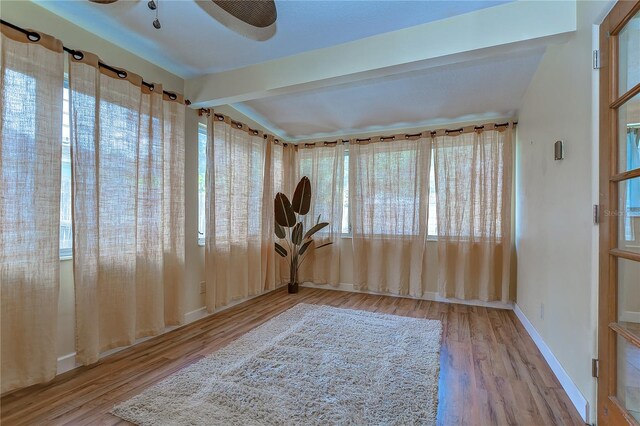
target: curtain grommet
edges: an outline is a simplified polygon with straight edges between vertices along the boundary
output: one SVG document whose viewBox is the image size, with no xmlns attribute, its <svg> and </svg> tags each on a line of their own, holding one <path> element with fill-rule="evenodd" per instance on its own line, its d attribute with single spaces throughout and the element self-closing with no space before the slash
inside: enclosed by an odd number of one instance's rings
<svg viewBox="0 0 640 426">
<path fill-rule="evenodd" d="M 27 34 L 27 38 L 32 42 L 36 42 L 40 41 L 41 37 L 39 33 L 35 32 L 30 32 Z"/>
</svg>

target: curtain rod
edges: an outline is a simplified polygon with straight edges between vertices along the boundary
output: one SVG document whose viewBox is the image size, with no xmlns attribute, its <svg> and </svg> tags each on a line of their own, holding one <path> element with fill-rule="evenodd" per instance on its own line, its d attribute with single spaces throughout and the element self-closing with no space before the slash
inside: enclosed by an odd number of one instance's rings
<svg viewBox="0 0 640 426">
<path fill-rule="evenodd" d="M 215 117 L 220 121 L 224 121 L 225 115 L 223 114 L 217 113 L 211 109 L 207 108 L 200 108 L 198 111 L 198 115 L 201 116 L 205 115 L 210 116 L 212 112 Z M 241 122 L 231 119 L 231 117 L 228 117 L 232 125 L 233 125 L 239 128 L 246 126 L 249 131 L 255 135 L 259 135 L 260 131 L 253 129 L 249 126 Z M 283 147 L 289 145 L 279 139 L 274 135 L 270 135 L 274 137 L 274 142 L 278 143 L 282 143 Z M 268 136 L 268 133 L 264 133 L 265 140 Z"/>
<path fill-rule="evenodd" d="M 39 41 L 41 37 L 39 33 L 34 31 L 30 31 L 8 22 L 4 20 L 0 19 L 0 23 L 9 27 L 26 35 L 29 40 L 33 42 Z M 98 64 L 99 66 L 115 73 L 120 78 L 127 78 L 127 72 L 123 70 L 115 68 L 99 60 Z M 63 49 L 74 57 L 75 59 L 80 60 L 84 57 L 84 54 L 80 51 L 69 48 L 63 45 Z M 176 93 L 170 92 L 163 90 L 163 93 L 167 95 L 172 100 L 178 99 Z M 143 80 L 142 84 L 153 91 L 154 85 Z M 192 101 L 185 99 L 185 105 L 190 105 Z"/>
<path fill-rule="evenodd" d="M 463 132 L 465 128 L 461 127 L 456 129 L 444 129 L 445 134 Z M 419 133 L 411 134 L 404 134 L 405 138 L 417 137 L 422 135 L 423 131 Z M 388 140 L 392 140 L 396 138 L 396 136 L 380 136 L 380 141 Z M 495 127 L 502 127 L 509 126 L 510 122 L 495 124 Z M 373 138 L 372 137 L 368 137 L 370 138 L 354 139 L 358 142 L 369 141 Z M 424 131 L 429 132 L 432 137 L 436 136 L 439 131 L 434 130 L 432 131 Z M 485 125 L 474 126 L 474 130 L 480 130 L 484 129 Z M 511 123 L 517 126 L 517 120 Z"/>
<path fill-rule="evenodd" d="M 336 144 L 340 142 L 345 143 L 349 143 L 351 139 L 339 139 L 334 140 L 330 141 L 321 141 L 315 142 L 303 143 L 304 146 L 312 146 L 318 143 L 322 143 L 325 145 L 329 145 Z M 421 136 L 424 133 L 429 132 L 432 137 L 437 135 L 437 130 L 432 131 L 427 131 L 411 134 L 405 134 L 404 137 L 409 138 Z M 445 129 L 439 131 L 443 131 L 447 134 L 451 133 L 462 132 L 465 128 L 461 127 L 456 129 Z M 397 135 L 392 135 L 390 136 L 376 136 L 382 141 L 389 140 L 395 140 Z M 508 122 L 497 124 L 495 124 L 495 127 L 504 127 L 510 124 L 516 125 L 519 123 L 516 121 L 512 122 Z M 366 138 L 356 138 L 355 141 L 358 142 L 371 141 L 374 137 L 370 137 Z M 474 130 L 480 130 L 484 129 L 485 125 L 474 126 Z"/>
</svg>

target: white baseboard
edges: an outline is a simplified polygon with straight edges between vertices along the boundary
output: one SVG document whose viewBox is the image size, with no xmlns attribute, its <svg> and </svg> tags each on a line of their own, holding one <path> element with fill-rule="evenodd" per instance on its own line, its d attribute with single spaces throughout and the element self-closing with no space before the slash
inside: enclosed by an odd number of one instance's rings
<svg viewBox="0 0 640 426">
<path fill-rule="evenodd" d="M 185 316 L 185 325 L 203 318 L 207 316 L 208 314 L 206 307 L 207 306 L 203 306 L 197 309 L 186 313 Z"/>
<path fill-rule="evenodd" d="M 76 353 L 73 352 L 60 357 L 57 360 L 57 374 L 61 374 L 67 371 L 69 371 L 77 367 L 75 357 Z"/>
<path fill-rule="evenodd" d="M 620 320 L 624 322 L 640 323 L 640 312 L 630 311 L 622 311 Z"/>
<path fill-rule="evenodd" d="M 210 313 L 207 310 L 206 305 L 195 310 L 185 313 L 184 318 L 185 319 L 184 324 L 177 326 L 167 326 L 163 332 L 155 336 L 151 336 L 138 339 L 133 345 L 116 348 L 100 354 L 100 359 L 143 342 L 189 324 L 206 317 L 228 309 L 236 305 L 276 290 L 280 288 L 279 286 L 278 288 L 256 295 L 245 298 L 232 301 L 227 305 L 216 309 Z M 57 358 L 57 375 L 61 374 L 81 366 L 80 364 L 76 363 L 76 353 L 73 352 Z"/>
<path fill-rule="evenodd" d="M 516 303 L 514 306 L 514 312 L 525 328 L 538 348 L 565 391 L 585 423 L 589 424 L 589 403 L 564 369 L 561 364 L 544 341 L 538 332 Z"/>
<path fill-rule="evenodd" d="M 322 285 L 314 284 L 309 282 L 305 282 L 300 286 L 311 288 L 345 291 L 358 293 L 362 293 L 380 295 L 385 295 L 395 297 L 408 298 L 422 300 L 427 300 L 448 303 L 460 304 L 512 310 L 513 308 L 513 303 L 496 302 L 487 302 L 479 300 L 465 300 L 453 298 L 446 298 L 442 297 L 435 292 L 425 292 L 422 297 L 415 297 L 407 295 L 398 295 L 390 293 L 367 291 L 354 289 L 353 284 L 347 283 L 341 283 L 336 286 L 326 284 Z"/>
</svg>

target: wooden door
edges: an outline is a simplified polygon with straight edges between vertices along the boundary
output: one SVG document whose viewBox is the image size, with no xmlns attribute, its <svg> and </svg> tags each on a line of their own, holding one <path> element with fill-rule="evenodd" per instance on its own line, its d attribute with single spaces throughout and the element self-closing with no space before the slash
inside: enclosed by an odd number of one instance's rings
<svg viewBox="0 0 640 426">
<path fill-rule="evenodd" d="M 598 402 L 598 425 L 640 425 L 640 1 L 619 1 L 600 26 L 600 207 L 601 211 L 600 240 L 599 311 L 598 349 L 599 353 Z"/>
</svg>

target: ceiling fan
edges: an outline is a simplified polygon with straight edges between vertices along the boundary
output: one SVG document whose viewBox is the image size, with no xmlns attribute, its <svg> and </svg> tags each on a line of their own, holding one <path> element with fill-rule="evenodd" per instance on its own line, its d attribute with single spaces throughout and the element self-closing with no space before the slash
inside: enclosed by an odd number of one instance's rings
<svg viewBox="0 0 640 426">
<path fill-rule="evenodd" d="M 214 18 L 229 28 L 247 37 L 257 40 L 265 40 L 271 37 L 275 32 L 275 24 L 277 17 L 276 5 L 274 0 L 195 0 L 198 5 Z M 149 8 L 156 11 L 156 19 L 153 23 L 154 27 L 160 29 L 160 24 L 157 15 L 157 8 L 160 0 L 150 0 L 148 3 Z M 94 3 L 103 4 L 109 4 L 117 2 L 119 0 L 88 0 Z"/>
</svg>

